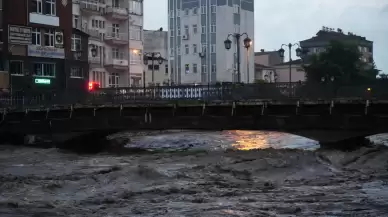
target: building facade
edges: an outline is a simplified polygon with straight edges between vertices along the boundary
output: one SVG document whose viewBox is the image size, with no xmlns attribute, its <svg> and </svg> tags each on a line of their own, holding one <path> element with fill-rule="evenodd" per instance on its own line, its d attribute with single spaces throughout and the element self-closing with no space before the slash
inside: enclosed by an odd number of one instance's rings
<svg viewBox="0 0 388 217">
<path fill-rule="evenodd" d="M 10 1 L 2 1 L 2 37 L 3 41 L 2 46 L 2 66 L 9 75 L 9 88 L 13 93 L 20 92 L 31 94 L 50 94 L 55 95 L 68 94 L 78 96 L 87 92 L 87 80 L 89 68 L 87 57 L 87 47 L 88 35 L 84 33 L 72 28 L 72 5 L 67 1 L 45 0 L 14 0 Z"/>
<path fill-rule="evenodd" d="M 154 61 L 152 65 L 152 59 L 148 58 L 147 64 L 145 64 L 144 73 L 144 82 L 145 86 L 156 85 L 156 86 L 163 85 L 165 86 L 170 84 L 170 80 L 168 63 L 167 59 L 168 59 L 168 31 L 160 31 L 144 30 L 144 54 L 148 57 L 153 53 L 158 57 L 162 58 L 162 62 L 154 58 Z"/>
<path fill-rule="evenodd" d="M 338 41 L 346 43 L 352 43 L 358 46 L 358 48 L 361 54 L 361 60 L 366 63 L 373 63 L 373 42 L 366 39 L 365 37 L 359 36 L 351 32 L 346 33 L 340 28 L 337 29 L 325 27 L 321 27 L 323 28 L 317 32 L 316 36 L 306 40 L 300 41 L 300 46 L 307 51 L 307 55 L 316 54 L 324 52 L 329 45 L 331 41 Z"/>
<path fill-rule="evenodd" d="M 224 42 L 229 34 L 240 33 L 238 34 L 247 33 L 250 39 L 254 40 L 254 0 L 168 0 L 168 15 L 169 13 L 168 33 L 169 63 L 171 80 L 173 84 L 203 84 L 221 82 L 231 82 L 236 81 L 237 75 L 237 51 L 235 39 L 230 38 L 233 42 L 232 49 L 226 51 Z M 245 49 L 243 45 L 245 35 L 241 37 L 240 46 L 241 68 L 241 82 L 252 82 L 254 78 L 254 65 L 252 48 L 254 47 L 253 43 L 250 50 Z"/>
<path fill-rule="evenodd" d="M 90 65 L 89 80 L 95 82 L 99 83 L 101 88 L 116 87 L 140 86 L 143 68 L 141 55 L 137 55 L 143 50 L 143 4 L 142 0 L 73 0 L 73 26 L 78 29 L 90 35 L 88 44 L 89 52 L 88 56 Z M 91 52 L 93 49 L 97 50 L 95 54 Z"/>
</svg>

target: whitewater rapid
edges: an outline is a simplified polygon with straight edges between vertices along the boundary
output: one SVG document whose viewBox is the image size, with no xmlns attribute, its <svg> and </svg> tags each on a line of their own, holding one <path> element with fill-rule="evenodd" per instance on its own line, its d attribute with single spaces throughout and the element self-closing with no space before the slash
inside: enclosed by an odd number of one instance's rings
<svg viewBox="0 0 388 217">
<path fill-rule="evenodd" d="M 370 147 L 350 152 L 318 149 L 316 143 L 298 138 L 275 133 L 261 132 L 230 131 L 226 132 L 182 132 L 133 137 L 127 147 L 146 147 L 150 152 L 115 155 L 107 153 L 95 155 L 79 155 L 54 149 L 39 149 L 8 146 L 0 146 L 0 217 L 39 217 L 84 217 L 149 217 L 154 216 L 181 217 L 198 216 L 202 217 L 259 216 L 388 216 L 388 149 L 383 146 Z M 151 151 L 162 148 L 170 151 Z"/>
</svg>

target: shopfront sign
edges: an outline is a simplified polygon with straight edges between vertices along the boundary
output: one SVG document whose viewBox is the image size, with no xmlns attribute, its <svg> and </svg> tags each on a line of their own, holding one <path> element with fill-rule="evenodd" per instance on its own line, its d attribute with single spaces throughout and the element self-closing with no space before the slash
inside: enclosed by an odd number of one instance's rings
<svg viewBox="0 0 388 217">
<path fill-rule="evenodd" d="M 36 78 L 35 80 L 35 84 L 44 84 L 48 85 L 51 84 L 51 80 L 50 79 Z"/>
<path fill-rule="evenodd" d="M 9 32 L 8 39 L 8 40 L 10 44 L 21 45 L 30 45 L 32 42 L 32 28 L 30 27 L 21 26 L 9 25 L 9 29 L 8 34 Z"/>
<path fill-rule="evenodd" d="M 28 56 L 38 57 L 49 58 L 64 59 L 65 57 L 65 53 L 63 48 L 59 48 L 42 46 L 33 45 L 29 45 L 28 48 Z"/>
</svg>

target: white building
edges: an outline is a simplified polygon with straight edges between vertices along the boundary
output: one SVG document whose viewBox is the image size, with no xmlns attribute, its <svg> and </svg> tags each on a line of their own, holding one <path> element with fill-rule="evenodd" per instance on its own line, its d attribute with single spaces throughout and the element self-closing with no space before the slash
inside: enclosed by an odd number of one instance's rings
<svg viewBox="0 0 388 217">
<path fill-rule="evenodd" d="M 134 0 L 73 0 L 73 26 L 89 34 L 89 61 L 90 65 L 89 78 L 90 81 L 98 82 L 102 88 L 111 87 L 118 87 L 139 86 L 141 80 L 143 68 L 142 58 L 137 53 L 141 52 L 143 44 L 143 5 L 142 1 Z M 92 48 L 96 48 L 97 54 L 94 58 L 91 54 Z"/>
<path fill-rule="evenodd" d="M 152 65 L 152 59 L 149 59 L 147 64 L 144 69 L 145 85 L 148 86 L 152 84 L 158 85 L 170 85 L 170 79 L 168 65 L 168 32 L 160 30 L 160 31 L 144 30 L 144 52 L 147 56 L 155 55 L 154 61 L 154 65 Z M 163 59 L 163 63 L 158 61 L 159 57 Z M 154 68 L 154 71 L 151 69 Z"/>
<path fill-rule="evenodd" d="M 233 42 L 231 50 L 225 50 L 224 41 L 229 34 L 238 33 L 247 33 L 250 39 L 254 40 L 254 0 L 168 0 L 169 20 L 169 36 L 170 72 L 171 78 L 174 83 L 181 84 L 226 82 L 231 82 L 236 81 L 237 55 L 235 40 L 231 37 Z M 248 52 L 243 45 L 245 35 L 240 38 L 241 76 L 241 82 L 253 82 L 254 76 L 254 68 L 253 53 L 254 42 Z"/>
</svg>

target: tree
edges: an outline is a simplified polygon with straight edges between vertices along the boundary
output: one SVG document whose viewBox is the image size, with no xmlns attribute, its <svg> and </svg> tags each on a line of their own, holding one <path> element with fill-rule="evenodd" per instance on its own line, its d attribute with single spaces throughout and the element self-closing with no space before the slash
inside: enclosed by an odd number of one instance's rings
<svg viewBox="0 0 388 217">
<path fill-rule="evenodd" d="M 334 82 L 338 84 L 356 84 L 367 83 L 376 80 L 379 70 L 377 70 L 375 64 L 367 63 L 361 60 L 361 54 L 355 44 L 339 42 L 340 41 L 332 41 L 325 51 L 319 54 L 313 55 L 310 57 L 308 66 L 304 66 L 306 72 L 307 82 L 321 82 L 322 78 L 328 79 L 334 79 Z"/>
</svg>

